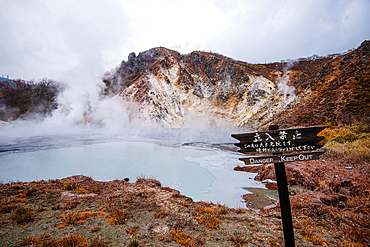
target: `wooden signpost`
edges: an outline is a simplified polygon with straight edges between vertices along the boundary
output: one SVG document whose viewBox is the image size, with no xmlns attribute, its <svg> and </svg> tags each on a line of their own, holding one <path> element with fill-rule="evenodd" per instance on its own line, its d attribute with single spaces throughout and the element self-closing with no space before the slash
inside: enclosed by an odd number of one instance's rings
<svg viewBox="0 0 370 247">
<path fill-rule="evenodd" d="M 317 160 L 321 154 L 325 153 L 325 151 L 319 151 L 311 152 L 324 146 L 318 143 L 324 139 L 324 137 L 316 135 L 321 131 L 327 127 L 320 126 L 279 130 L 279 125 L 270 125 L 268 131 L 257 132 L 242 134 L 231 134 L 232 137 L 240 141 L 236 146 L 240 147 L 239 152 L 246 154 L 253 154 L 255 155 L 239 159 L 247 165 L 253 165 L 270 163 L 274 163 L 279 195 L 284 235 L 285 246 L 295 246 L 291 210 L 284 162 L 292 162 L 313 160 Z"/>
</svg>

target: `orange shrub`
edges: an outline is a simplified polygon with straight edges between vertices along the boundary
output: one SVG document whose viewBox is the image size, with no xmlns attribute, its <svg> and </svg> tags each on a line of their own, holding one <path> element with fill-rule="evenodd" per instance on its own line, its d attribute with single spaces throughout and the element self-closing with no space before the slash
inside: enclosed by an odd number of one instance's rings
<svg viewBox="0 0 370 247">
<path fill-rule="evenodd" d="M 220 228 L 220 223 L 221 223 L 220 219 L 217 218 L 213 216 L 207 215 L 199 217 L 195 217 L 193 218 L 201 224 L 205 225 L 208 229 L 213 230 L 219 230 Z"/>
</svg>

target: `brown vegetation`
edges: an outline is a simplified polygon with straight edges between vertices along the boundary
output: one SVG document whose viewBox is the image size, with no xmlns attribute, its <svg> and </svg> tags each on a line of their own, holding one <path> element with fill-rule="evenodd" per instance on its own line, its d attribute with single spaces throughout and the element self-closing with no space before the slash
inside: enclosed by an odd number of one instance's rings
<svg viewBox="0 0 370 247">
<path fill-rule="evenodd" d="M 44 78 L 35 83 L 36 82 L 30 81 L 26 82 L 22 81 L 21 83 L 16 81 L 21 81 L 19 80 L 13 80 L 18 84 L 23 85 L 16 88 L 8 88 L 4 89 L 0 88 L 0 121 L 7 121 L 25 117 L 26 116 L 32 114 L 37 114 L 44 116 L 51 114 L 51 112 L 57 108 L 56 98 L 58 93 L 62 90 L 62 86 L 54 81 Z"/>
<path fill-rule="evenodd" d="M 193 202 L 191 198 L 182 195 L 176 190 L 166 187 L 161 187 L 155 179 L 141 177 L 136 183 L 128 183 L 122 180 L 116 180 L 108 182 L 100 182 L 84 176 L 75 176 L 64 179 L 32 182 L 23 182 L 0 184 L 1 207 L 0 222 L 0 246 L 131 246 L 235 246 L 239 243 L 244 243 L 244 246 L 269 246 L 273 243 L 283 244 L 282 230 L 277 230 L 281 225 L 280 219 L 264 215 L 252 210 L 239 208 L 235 209 L 222 205 L 205 202 Z M 305 245 L 306 241 L 301 237 L 297 237 L 297 243 Z M 87 191 L 83 195 L 77 192 L 82 188 Z M 71 184 L 75 184 L 75 189 L 69 190 Z M 19 215 L 21 220 L 17 222 L 15 215 Z M 237 237 L 243 235 L 243 240 Z"/>
<path fill-rule="evenodd" d="M 287 180 L 291 188 L 291 205 L 294 218 L 294 226 L 304 239 L 315 244 L 330 245 L 323 237 L 322 231 L 330 231 L 333 238 L 342 238 L 340 246 L 367 246 L 370 242 L 370 188 L 370 158 L 370 131 L 369 124 L 356 122 L 355 124 L 338 128 L 327 128 L 318 134 L 325 136 L 325 146 L 329 151 L 318 161 L 296 162 L 286 163 Z M 256 179 L 263 180 L 269 178 L 275 180 L 274 164 L 267 164 L 259 167 L 239 167 L 234 170 L 258 172 Z M 263 211 L 268 215 L 276 215 L 279 211 L 278 207 Z M 294 186 L 299 186 L 297 190 Z"/>
<path fill-rule="evenodd" d="M 277 116 L 274 122 L 282 127 L 301 126 L 309 126 L 330 123 L 334 126 L 351 124 L 355 121 L 368 121 L 370 117 L 368 109 L 370 108 L 370 41 L 366 40 L 356 50 L 340 56 L 319 58 L 321 59 L 295 61 L 292 67 L 288 71 L 290 78 L 288 85 L 293 85 L 296 89 L 296 94 L 298 98 L 306 98 L 290 109 Z M 265 65 L 269 68 L 264 70 L 264 74 L 274 74 L 279 67 L 283 72 L 283 67 L 278 64 Z M 309 97 L 305 97 L 308 91 L 311 92 Z"/>
</svg>

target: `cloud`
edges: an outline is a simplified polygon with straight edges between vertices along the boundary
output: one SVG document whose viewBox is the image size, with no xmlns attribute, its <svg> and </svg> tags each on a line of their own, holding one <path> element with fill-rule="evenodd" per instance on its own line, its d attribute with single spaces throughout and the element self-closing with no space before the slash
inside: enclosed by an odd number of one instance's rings
<svg viewBox="0 0 370 247">
<path fill-rule="evenodd" d="M 229 23 L 228 16 L 220 9 L 215 6 L 212 1 L 206 1 L 192 0 L 188 1 L 170 0 L 148 1 L 138 0 L 140 1 L 131 1 L 128 5 L 126 2 L 122 4 L 122 8 L 129 17 L 132 22 L 131 27 L 133 31 L 134 39 L 138 42 L 135 47 L 141 51 L 149 49 L 156 46 L 164 46 L 170 48 L 177 48 L 183 53 L 202 48 L 204 43 L 215 33 L 219 33 L 224 30 Z"/>
<path fill-rule="evenodd" d="M 121 40 L 125 35 L 124 16 L 117 9 L 114 3 L 102 1 L 45 1 L 1 1 L 0 26 L 4 33 L 0 46 L 1 58 L 0 65 L 3 73 L 9 74 L 13 77 L 21 77 L 26 79 L 46 77 L 60 79 L 63 72 L 70 71 L 78 66 L 100 74 L 114 65 L 110 63 L 111 52 L 116 52 Z"/>
<path fill-rule="evenodd" d="M 16 76 L 24 76 L 28 79 L 32 78 L 36 75 L 42 77 L 49 75 L 54 75 L 60 71 L 73 66 L 73 57 L 65 43 L 60 38 L 60 31 L 55 27 L 55 23 L 49 10 L 45 4 L 39 3 L 32 1 L 2 1 L 0 21 L 1 29 L 3 33 L 0 48 L 2 58 L 0 62 L 2 73 L 10 74 L 11 77 Z M 68 60 L 63 54 L 70 55 Z"/>
<path fill-rule="evenodd" d="M 0 44 L 0 73 L 11 77 L 28 79 L 47 77 L 55 79 L 62 79 L 73 70 L 84 70 L 93 75 L 100 75 L 116 66 L 133 51 L 138 53 L 160 45 L 184 53 L 188 53 L 194 50 L 214 51 L 246 62 L 265 62 L 309 56 L 313 54 L 325 55 L 355 48 L 364 40 L 370 38 L 370 2 L 366 0 L 341 1 L 333 0 L 320 1 L 266 0 L 261 1 L 243 0 L 228 1 L 218 0 L 160 0 L 156 1 L 146 0 L 129 1 L 125 0 L 113 0 L 101 1 L 97 0 L 61 1 L 38 0 L 32 1 L 21 0 L 17 1 L 3 0 L 0 4 L 0 28 L 2 32 L 2 40 Z"/>
<path fill-rule="evenodd" d="M 241 60 L 253 62 L 278 61 L 282 59 L 292 59 L 309 56 L 314 54 L 323 55 L 340 52 L 352 48 L 356 48 L 364 40 L 370 38 L 370 2 L 365 0 L 343 1 L 295 1 L 291 0 L 275 1 L 265 0 L 267 1 L 240 1 L 237 5 L 232 2 L 223 7 L 232 20 L 227 32 L 220 35 L 228 38 L 219 43 L 210 42 L 209 46 L 216 50 L 222 50 L 228 55 Z"/>
</svg>

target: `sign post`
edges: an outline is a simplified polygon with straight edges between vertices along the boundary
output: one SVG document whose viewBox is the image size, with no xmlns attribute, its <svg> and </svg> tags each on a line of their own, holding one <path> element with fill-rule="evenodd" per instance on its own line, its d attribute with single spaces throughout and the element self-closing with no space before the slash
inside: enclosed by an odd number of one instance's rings
<svg viewBox="0 0 370 247">
<path fill-rule="evenodd" d="M 260 156 L 251 156 L 244 158 L 240 158 L 246 165 L 274 163 L 277 182 L 283 227 L 285 246 L 290 247 L 295 247 L 291 210 L 284 162 L 293 162 L 300 161 L 317 160 L 325 151 L 310 152 L 324 146 L 318 143 L 325 138 L 321 136 L 316 135 L 325 128 L 321 126 L 279 130 L 279 125 L 270 125 L 269 131 L 248 133 L 244 134 L 231 134 L 232 137 L 239 140 L 241 142 L 234 144 L 240 148 L 239 152 L 246 154 L 260 154 Z"/>
<path fill-rule="evenodd" d="M 294 238 L 294 234 L 292 220 L 291 209 L 289 197 L 289 192 L 288 190 L 286 174 L 284 162 L 274 162 L 276 176 L 278 187 L 278 192 L 279 196 L 281 213 L 283 226 L 284 238 L 285 246 L 290 246 L 294 247 L 295 245 Z M 269 130 L 277 130 L 280 128 L 276 125 L 269 126 Z"/>
</svg>

